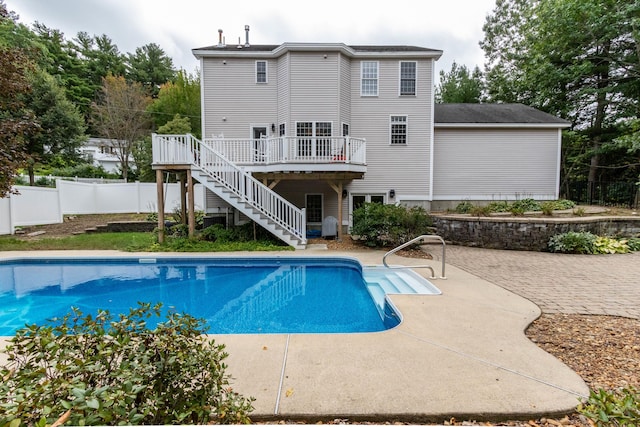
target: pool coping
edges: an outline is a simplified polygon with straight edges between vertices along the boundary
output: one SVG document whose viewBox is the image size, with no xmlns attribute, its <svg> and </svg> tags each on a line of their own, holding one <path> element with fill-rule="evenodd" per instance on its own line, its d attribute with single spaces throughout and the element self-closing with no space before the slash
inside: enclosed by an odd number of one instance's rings
<svg viewBox="0 0 640 427">
<path fill-rule="evenodd" d="M 336 418 L 374 421 L 441 422 L 450 418 L 484 420 L 526 419 L 570 413 L 589 391 L 583 380 L 564 364 L 532 343 L 524 334 L 526 327 L 541 314 L 540 309 L 530 301 L 448 264 L 447 280 L 429 280 L 442 291 L 442 295 L 389 295 L 390 299 L 402 316 L 402 323 L 394 329 L 373 333 L 337 334 L 211 335 L 216 342 L 226 344 L 228 372 L 233 376 L 233 389 L 244 395 L 255 397 L 253 420 L 332 420 Z M 207 254 L 198 253 L 197 257 L 310 257 L 344 257 L 358 259 L 363 266 L 381 264 L 383 252 L 370 250 L 343 252 L 318 249 L 292 252 L 242 252 Z M 0 258 L 115 256 L 194 257 L 192 253 L 125 253 L 114 251 L 41 251 L 37 252 L 0 252 Z M 393 256 L 391 262 L 409 267 L 423 265 L 425 260 Z M 425 270 L 415 269 L 417 273 L 426 278 Z"/>
</svg>

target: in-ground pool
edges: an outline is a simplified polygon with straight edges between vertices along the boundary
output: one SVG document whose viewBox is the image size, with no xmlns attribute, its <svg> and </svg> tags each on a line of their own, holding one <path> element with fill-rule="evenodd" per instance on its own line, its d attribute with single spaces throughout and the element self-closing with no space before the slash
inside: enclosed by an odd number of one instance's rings
<svg viewBox="0 0 640 427">
<path fill-rule="evenodd" d="M 427 289 L 418 293 L 440 293 L 429 282 L 414 273 L 414 279 L 397 276 L 401 272 L 368 270 L 356 260 L 348 258 L 299 258 L 279 257 L 225 258 L 146 257 L 142 258 L 73 259 L 49 258 L 29 258 L 0 261 L 0 335 L 10 335 L 26 324 L 44 324 L 48 320 L 69 313 L 71 307 L 77 307 L 85 314 L 94 314 L 103 308 L 114 314 L 126 313 L 139 302 L 162 302 L 163 310 L 189 314 L 206 320 L 209 334 L 239 333 L 345 333 L 382 331 L 396 326 L 400 320 L 399 314 L 385 297 L 385 293 L 406 293 L 401 287 L 402 283 L 423 280 Z"/>
</svg>

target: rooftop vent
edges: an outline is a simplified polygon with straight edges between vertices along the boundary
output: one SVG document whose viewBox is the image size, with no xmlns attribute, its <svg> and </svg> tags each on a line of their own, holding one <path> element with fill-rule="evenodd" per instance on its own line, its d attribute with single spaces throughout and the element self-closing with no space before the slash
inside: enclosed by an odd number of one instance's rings
<svg viewBox="0 0 640 427">
<path fill-rule="evenodd" d="M 218 29 L 219 39 L 217 47 L 225 47 L 225 45 L 223 39 L 223 31 L 222 29 Z"/>
<path fill-rule="evenodd" d="M 250 29 L 249 25 L 245 25 L 245 45 L 243 46 L 248 47 L 250 47 L 249 38 L 249 29 Z"/>
</svg>

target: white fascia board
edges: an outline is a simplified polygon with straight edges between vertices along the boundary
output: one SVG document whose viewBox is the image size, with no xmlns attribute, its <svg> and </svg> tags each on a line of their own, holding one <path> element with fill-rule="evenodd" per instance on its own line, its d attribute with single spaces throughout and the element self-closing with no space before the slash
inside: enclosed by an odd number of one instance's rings
<svg viewBox="0 0 640 427">
<path fill-rule="evenodd" d="M 510 129 L 519 128 L 524 128 L 557 129 L 566 128 L 570 126 L 570 124 L 554 123 L 434 123 L 434 128 L 464 128 L 468 129 L 479 128 L 485 129 L 500 128 L 506 128 Z"/>
</svg>

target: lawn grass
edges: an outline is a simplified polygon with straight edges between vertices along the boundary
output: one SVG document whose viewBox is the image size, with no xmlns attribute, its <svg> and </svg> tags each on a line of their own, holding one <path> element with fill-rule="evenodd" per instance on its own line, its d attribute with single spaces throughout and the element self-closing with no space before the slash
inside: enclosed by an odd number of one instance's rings
<svg viewBox="0 0 640 427">
<path fill-rule="evenodd" d="M 61 238 L 45 238 L 30 240 L 19 239 L 12 237 L 0 237 L 0 251 L 68 250 L 110 250 L 148 252 L 215 252 L 238 251 L 260 251 L 293 250 L 291 246 L 280 246 L 272 242 L 260 241 L 238 242 L 210 242 L 196 239 L 178 238 L 167 238 L 164 244 L 158 244 L 155 233 L 131 232 L 120 232 L 116 233 L 103 233 L 83 234 Z"/>
</svg>

